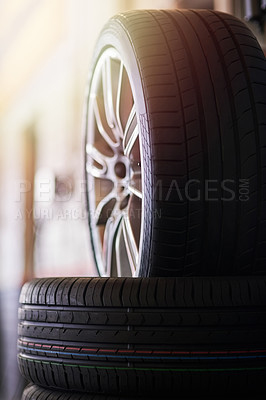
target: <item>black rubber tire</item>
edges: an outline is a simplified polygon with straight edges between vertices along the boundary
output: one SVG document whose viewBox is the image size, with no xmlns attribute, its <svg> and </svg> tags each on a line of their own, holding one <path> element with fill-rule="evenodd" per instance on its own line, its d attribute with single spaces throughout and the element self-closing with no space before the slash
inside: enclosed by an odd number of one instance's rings
<svg viewBox="0 0 266 400">
<path fill-rule="evenodd" d="M 123 13 L 112 18 L 102 32 L 95 50 L 93 67 L 105 47 L 117 48 L 135 84 L 138 123 L 140 127 L 144 177 L 143 202 L 143 238 L 139 260 L 140 268 L 138 276 L 167 276 L 264 275 L 266 266 L 266 192 L 265 188 L 266 154 L 266 64 L 264 55 L 256 39 L 247 26 L 233 16 L 210 10 L 143 10 Z M 205 184 L 215 191 L 208 194 L 210 200 L 205 198 Z M 193 200 L 187 198 L 185 187 Z M 194 201 L 200 191 L 200 200 Z"/>
<path fill-rule="evenodd" d="M 21 400 L 125 400 L 129 398 L 127 397 L 109 396 L 76 392 L 55 390 L 51 390 L 40 387 L 36 385 L 30 384 L 24 390 Z M 130 397 L 131 400 L 137 400 L 137 398 Z M 145 399 L 149 400 L 148 398 Z"/>
<path fill-rule="evenodd" d="M 78 392 L 64 391 L 48 389 L 43 388 L 33 384 L 29 384 L 24 390 L 21 400 L 124 400 L 128 399 L 133 400 L 139 400 L 139 397 L 128 397 L 101 395 L 84 393 Z M 145 397 L 145 400 L 153 400 L 154 398 Z M 230 400 L 229 398 L 225 400 Z"/>
<path fill-rule="evenodd" d="M 213 395 L 222 394 L 231 395 L 265 393 L 266 365 L 266 277 L 216 278 L 185 278 L 64 278 L 37 279 L 24 286 L 20 297 L 18 353 L 19 368 L 24 377 L 41 386 L 106 394 L 157 395 Z"/>
<path fill-rule="evenodd" d="M 24 390 L 21 400 L 107 400 L 111 399 L 104 396 L 82 393 L 69 392 L 57 390 L 53 390 L 45 389 L 33 384 L 29 384 Z"/>
<path fill-rule="evenodd" d="M 124 400 L 129 399 L 134 400 L 138 400 L 141 398 L 128 397 L 97 395 L 91 394 L 66 391 L 52 390 L 42 388 L 36 385 L 31 384 L 26 387 L 20 400 Z M 235 400 L 235 398 L 227 397 L 222 397 L 218 396 L 220 397 L 215 397 L 216 400 Z M 245 399 L 256 400 L 264 400 L 264 397 L 244 397 Z M 189 400 L 202 400 L 202 397 L 194 397 Z M 149 398 L 145 396 L 145 400 L 153 400 L 155 397 Z M 182 400 L 182 398 L 178 396 L 177 398 L 175 395 L 174 399 Z M 161 400 L 165 400 L 164 396 Z"/>
</svg>

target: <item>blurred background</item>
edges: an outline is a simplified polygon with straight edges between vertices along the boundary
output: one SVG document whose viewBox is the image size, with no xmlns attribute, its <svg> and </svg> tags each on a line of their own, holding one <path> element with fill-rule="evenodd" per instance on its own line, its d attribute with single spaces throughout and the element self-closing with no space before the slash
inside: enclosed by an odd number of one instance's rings
<svg viewBox="0 0 266 400">
<path fill-rule="evenodd" d="M 22 284 L 35 276 L 97 275 L 91 257 L 86 215 L 82 199 L 84 193 L 82 123 L 83 103 L 89 66 L 95 42 L 104 23 L 114 14 L 131 9 L 144 8 L 213 8 L 232 13 L 247 20 L 264 47 L 265 45 L 264 20 L 262 14 L 258 13 L 259 5 L 265 9 L 266 1 L 247 2 L 239 0 L 49 0 L 0 0 L 0 400 L 18 400 L 24 383 L 20 380 L 16 365 L 16 321 L 18 294 Z"/>
</svg>

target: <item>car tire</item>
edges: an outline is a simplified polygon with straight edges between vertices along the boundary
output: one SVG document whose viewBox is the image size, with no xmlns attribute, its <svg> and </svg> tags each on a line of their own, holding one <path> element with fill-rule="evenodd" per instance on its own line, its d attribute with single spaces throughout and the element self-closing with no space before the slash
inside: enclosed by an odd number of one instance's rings
<svg viewBox="0 0 266 400">
<path fill-rule="evenodd" d="M 182 276 L 265 275 L 266 257 L 266 192 L 265 188 L 266 148 L 266 64 L 264 55 L 255 37 L 245 24 L 233 16 L 210 10 L 140 10 L 120 14 L 111 19 L 104 28 L 97 43 L 92 64 L 85 116 L 87 197 L 91 240 L 95 260 L 100 276 Z"/>
<path fill-rule="evenodd" d="M 85 393 L 68 391 L 63 391 L 54 389 L 46 389 L 39 386 L 33 384 L 29 384 L 24 390 L 21 400 L 128 400 L 129 398 L 128 396 L 124 397 L 118 396 L 101 395 Z M 139 397 L 130 397 L 131 400 L 139 400 Z M 145 397 L 145 400 L 153 400 L 154 398 Z M 190 400 L 196 400 L 195 398 Z"/>
<path fill-rule="evenodd" d="M 30 384 L 25 388 L 22 396 L 20 400 L 129 400 L 139 400 L 139 397 L 109 396 L 76 392 L 55 390 L 50 389 L 46 389 L 33 384 Z M 202 397 L 190 397 L 190 400 L 202 400 Z M 225 400 L 225 397 L 214 397 L 218 400 Z M 226 397 L 226 400 L 235 400 L 235 397 Z M 254 397 L 245 397 L 245 400 L 254 400 Z M 154 400 L 154 397 L 150 398 L 145 396 L 145 400 Z M 256 400 L 263 400 L 263 397 L 256 397 Z M 184 400 L 188 398 L 184 398 L 178 397 L 179 400 Z M 159 399 L 163 400 L 166 398 L 164 397 Z M 172 397 L 172 399 L 176 399 L 176 397 Z"/>
<path fill-rule="evenodd" d="M 36 384 L 44 387 L 103 394 L 160 396 L 173 395 L 178 392 L 180 396 L 229 394 L 233 396 L 240 393 L 251 394 L 265 393 L 266 365 L 266 348 L 265 344 L 266 324 L 266 277 L 222 278 L 193 278 L 62 278 L 36 279 L 24 285 L 20 298 L 18 352 L 19 368 L 24 377 Z"/>
<path fill-rule="evenodd" d="M 22 395 L 21 400 L 100 400 L 98 395 L 89 395 L 85 393 L 65 392 L 66 391 L 55 390 L 51 390 L 43 388 L 33 384 L 29 384 L 24 390 Z"/>
</svg>

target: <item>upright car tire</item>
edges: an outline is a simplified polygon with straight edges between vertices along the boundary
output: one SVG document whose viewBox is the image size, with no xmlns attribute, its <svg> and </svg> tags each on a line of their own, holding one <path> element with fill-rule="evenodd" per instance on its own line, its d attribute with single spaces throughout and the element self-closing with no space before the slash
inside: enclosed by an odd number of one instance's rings
<svg viewBox="0 0 266 400">
<path fill-rule="evenodd" d="M 146 396 L 189 396 L 247 395 L 265 394 L 266 364 L 266 281 L 266 277 L 236 278 L 192 278 L 65 278 L 37 279 L 25 285 L 20 296 L 18 354 L 19 367 L 25 378 L 44 387 L 104 394 Z"/>
<path fill-rule="evenodd" d="M 86 109 L 86 153 L 87 195 L 92 246 L 100 276 L 144 276 L 255 275 L 265 274 L 266 258 L 266 192 L 265 188 L 266 154 L 266 64 L 264 55 L 255 37 L 244 23 L 230 15 L 210 10 L 195 11 L 191 10 L 143 10 L 123 13 L 111 19 L 101 33 L 94 53 Z"/>
</svg>

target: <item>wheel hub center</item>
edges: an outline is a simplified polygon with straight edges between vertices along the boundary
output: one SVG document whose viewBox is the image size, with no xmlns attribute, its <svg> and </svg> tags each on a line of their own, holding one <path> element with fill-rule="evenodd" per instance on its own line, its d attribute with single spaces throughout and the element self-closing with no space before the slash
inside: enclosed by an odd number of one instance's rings
<svg viewBox="0 0 266 400">
<path fill-rule="evenodd" d="M 114 171 L 117 177 L 121 179 L 125 178 L 126 176 L 127 171 L 126 167 L 124 163 L 120 161 L 116 162 L 116 163 L 114 167 Z"/>
</svg>

